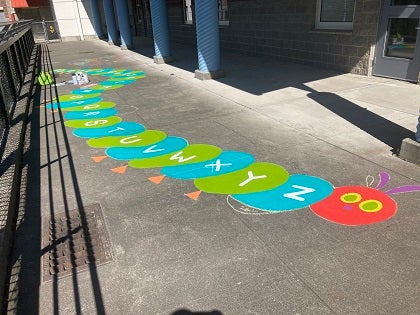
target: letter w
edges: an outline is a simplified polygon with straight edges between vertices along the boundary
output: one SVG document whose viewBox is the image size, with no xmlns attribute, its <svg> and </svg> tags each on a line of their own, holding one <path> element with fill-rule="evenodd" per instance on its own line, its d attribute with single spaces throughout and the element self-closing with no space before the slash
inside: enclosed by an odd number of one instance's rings
<svg viewBox="0 0 420 315">
<path fill-rule="evenodd" d="M 187 158 L 185 158 L 182 156 L 181 156 L 183 152 L 184 151 L 181 151 L 179 152 L 174 155 L 170 157 L 170 160 L 178 160 L 179 163 L 182 163 L 192 159 L 196 158 L 196 155 L 191 156 Z"/>
<path fill-rule="evenodd" d="M 315 190 L 315 189 L 297 185 L 292 185 L 293 188 L 298 189 L 301 191 L 292 192 L 284 194 L 283 195 L 284 197 L 292 199 L 299 201 L 304 201 L 306 200 L 302 197 L 299 196 L 302 195 L 314 192 Z"/>
</svg>

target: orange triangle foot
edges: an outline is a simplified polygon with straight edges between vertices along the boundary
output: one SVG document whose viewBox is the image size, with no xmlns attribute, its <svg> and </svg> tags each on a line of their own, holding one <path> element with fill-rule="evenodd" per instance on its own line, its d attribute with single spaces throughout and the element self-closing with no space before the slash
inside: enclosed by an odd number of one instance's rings
<svg viewBox="0 0 420 315">
<path fill-rule="evenodd" d="M 156 184 L 160 184 L 166 176 L 164 175 L 158 175 L 160 176 L 149 177 L 148 180 Z"/>
<path fill-rule="evenodd" d="M 187 194 L 183 194 L 186 196 L 191 199 L 196 201 L 196 199 L 197 201 L 201 193 L 201 191 L 196 191 L 194 192 L 189 193 Z"/>
<path fill-rule="evenodd" d="M 97 157 L 92 157 L 93 161 L 97 163 L 101 162 L 102 161 L 106 158 L 108 157 L 106 156 L 95 156 Z"/>
<path fill-rule="evenodd" d="M 128 165 L 124 165 L 126 166 L 122 166 L 115 168 L 113 168 L 112 171 L 119 174 L 124 174 L 126 172 Z"/>
</svg>

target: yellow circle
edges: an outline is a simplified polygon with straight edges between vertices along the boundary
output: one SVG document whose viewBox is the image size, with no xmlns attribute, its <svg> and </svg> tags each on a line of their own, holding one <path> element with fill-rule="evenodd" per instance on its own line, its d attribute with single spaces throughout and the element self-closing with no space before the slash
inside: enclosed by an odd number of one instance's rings
<svg viewBox="0 0 420 315">
<path fill-rule="evenodd" d="M 362 196 L 360 194 L 356 193 L 346 193 L 340 197 L 340 200 L 345 203 L 355 203 L 359 202 L 362 198 Z"/>
<path fill-rule="evenodd" d="M 359 208 L 363 211 L 368 212 L 376 212 L 380 211 L 383 207 L 383 205 L 380 201 L 376 200 L 368 200 L 364 201 L 359 204 Z"/>
</svg>

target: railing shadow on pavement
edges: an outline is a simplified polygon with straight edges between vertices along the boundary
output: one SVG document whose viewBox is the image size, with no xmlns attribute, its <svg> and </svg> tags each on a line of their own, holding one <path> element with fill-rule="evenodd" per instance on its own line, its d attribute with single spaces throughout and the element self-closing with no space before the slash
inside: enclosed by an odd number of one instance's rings
<svg viewBox="0 0 420 315">
<path fill-rule="evenodd" d="M 89 261 L 88 266 L 96 309 L 97 314 L 105 314 L 105 310 L 99 278 L 95 263 L 95 254 L 92 249 L 91 239 L 84 206 L 79 186 L 75 167 L 64 121 L 63 113 L 60 108 L 58 97 L 59 94 L 56 85 L 47 85 L 44 94 L 45 104 L 55 99 L 58 104 L 58 111 L 49 111 L 44 106 L 44 121 L 46 125 L 50 122 L 52 123 L 49 127 L 44 126 L 47 155 L 48 189 L 50 211 L 50 221 L 54 222 L 57 209 L 54 208 L 54 191 L 57 191 L 57 187 L 53 187 L 53 175 L 52 164 L 57 163 L 60 177 L 60 186 L 61 196 L 66 216 L 67 228 L 67 240 L 69 244 L 70 256 L 72 271 L 71 276 L 73 284 L 73 293 L 76 313 L 81 315 L 82 311 L 81 298 L 76 267 L 75 246 L 73 236 L 75 232 L 70 223 L 70 208 L 69 201 L 67 197 L 69 193 L 66 181 L 71 180 L 70 189 L 72 189 L 76 200 L 77 210 L 81 220 L 81 226 L 86 244 L 86 249 Z M 55 78 L 48 46 L 44 44 L 42 50 L 44 71 L 52 74 L 55 83 Z M 49 247 L 41 249 L 41 254 L 45 254 L 46 250 L 52 251 L 54 258 L 57 258 L 56 246 L 62 241 L 57 236 L 57 232 L 53 224 L 52 239 Z M 58 314 L 59 306 L 58 293 L 58 277 L 55 272 L 52 279 L 53 289 L 54 314 Z M 65 168 L 67 167 L 70 174 L 70 178 L 65 176 Z M 57 159 L 53 161 L 51 156 L 57 156 Z M 51 153 L 52 148 L 56 150 L 55 154 Z M 59 142 L 61 137 L 63 144 Z M 67 161 L 63 160 L 66 156 Z"/>
<path fill-rule="evenodd" d="M 76 263 L 74 239 L 75 230 L 70 224 L 70 203 L 68 196 L 74 194 L 76 201 L 78 213 L 81 219 L 81 225 L 78 229 L 83 231 L 88 257 L 88 267 L 97 314 L 105 314 L 105 308 L 98 275 L 95 263 L 95 254 L 92 250 L 90 234 L 69 142 L 64 123 L 63 114 L 60 108 L 56 111 L 46 109 L 46 105 L 58 97 L 58 92 L 55 85 L 37 86 L 36 100 L 30 119 L 30 149 L 25 157 L 25 165 L 27 169 L 27 184 L 23 193 L 26 200 L 24 208 L 20 210 L 21 216 L 19 222 L 11 264 L 9 292 L 9 312 L 20 314 L 37 313 L 40 308 L 40 282 L 43 277 L 44 269 L 51 266 L 40 266 L 44 255 L 50 254 L 53 266 L 57 262 L 58 256 L 57 246 L 66 241 L 69 245 L 69 254 L 73 292 L 74 309 L 76 314 L 82 314 L 82 308 L 80 288 Z M 59 237 L 53 223 L 48 245 L 43 240 L 42 221 L 54 222 L 58 212 L 63 210 L 63 206 L 67 221 L 65 237 Z M 53 273 L 51 278 L 52 300 L 50 314 L 60 314 L 60 294 L 65 294 L 59 290 L 59 277 L 58 273 Z M 55 81 L 49 50 L 47 44 L 39 45 L 41 49 L 40 70 L 51 73 Z M 49 215 L 42 214 L 41 198 L 47 198 L 44 202 L 49 205 Z M 56 202 L 63 203 L 59 210 Z M 48 176 L 41 177 L 43 171 Z M 70 172 L 71 176 L 66 176 L 66 172 Z M 42 178 L 46 178 L 46 182 L 41 182 Z M 43 144 L 40 139 L 46 139 Z"/>
<path fill-rule="evenodd" d="M 208 311 L 201 311 L 195 312 L 185 309 L 180 309 L 170 314 L 173 315 L 223 315 L 223 313 L 217 310 Z"/>
</svg>

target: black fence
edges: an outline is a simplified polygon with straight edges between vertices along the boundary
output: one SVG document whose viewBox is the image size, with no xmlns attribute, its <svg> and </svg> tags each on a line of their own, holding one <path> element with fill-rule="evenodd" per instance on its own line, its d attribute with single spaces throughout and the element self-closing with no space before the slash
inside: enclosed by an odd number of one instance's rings
<svg viewBox="0 0 420 315">
<path fill-rule="evenodd" d="M 34 40 L 31 25 L 31 21 L 22 21 L 24 22 L 4 23 L 0 24 L 0 112 L 0 140 L 2 137 L 5 129 L 10 127 L 10 115 L 14 105 L 17 102 L 34 46 Z"/>
</svg>

